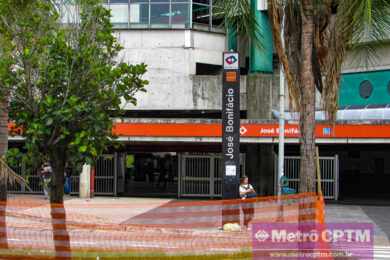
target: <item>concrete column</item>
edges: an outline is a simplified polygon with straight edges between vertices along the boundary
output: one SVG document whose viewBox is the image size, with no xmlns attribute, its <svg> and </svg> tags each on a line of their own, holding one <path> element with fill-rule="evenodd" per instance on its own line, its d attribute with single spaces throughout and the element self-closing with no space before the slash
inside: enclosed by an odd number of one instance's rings
<svg viewBox="0 0 390 260">
<path fill-rule="evenodd" d="M 84 199 L 88 199 L 92 197 L 91 186 L 91 173 L 92 169 L 91 165 L 85 164 L 84 164 L 82 168 L 82 171 L 80 175 L 79 184 L 79 197 Z"/>
<path fill-rule="evenodd" d="M 278 85 L 278 79 L 272 74 L 264 74 L 256 73 L 248 76 L 247 81 L 247 115 L 248 119 L 272 119 L 272 108 L 276 106 L 278 98 L 277 88 L 273 87 Z M 273 144 L 247 144 L 246 163 L 246 174 L 249 178 L 250 181 L 254 186 L 259 195 L 272 195 L 274 191 L 274 163 L 275 157 Z"/>
</svg>

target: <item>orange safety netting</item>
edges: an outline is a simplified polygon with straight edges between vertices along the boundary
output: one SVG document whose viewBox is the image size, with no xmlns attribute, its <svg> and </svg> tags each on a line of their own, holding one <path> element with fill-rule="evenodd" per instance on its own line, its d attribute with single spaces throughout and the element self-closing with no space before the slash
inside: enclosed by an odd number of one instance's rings
<svg viewBox="0 0 390 260">
<path fill-rule="evenodd" d="M 222 230 L 223 223 L 238 223 L 242 226 L 246 219 L 249 223 L 303 223 L 310 222 L 320 224 L 324 224 L 324 203 L 322 197 L 314 193 L 302 193 L 302 194 L 264 197 L 242 200 L 184 201 L 171 201 L 167 203 L 155 205 L 139 203 L 130 204 L 119 201 L 111 203 L 99 203 L 80 201 L 61 204 L 50 204 L 45 200 L 11 198 L 6 204 L 0 204 L 0 260 L 5 257 L 18 259 L 29 258 L 33 259 L 83 257 L 93 257 L 90 259 L 102 259 L 109 257 L 129 259 L 134 258 L 144 259 L 155 256 L 155 259 L 163 259 L 164 257 L 197 256 L 211 257 L 223 254 L 251 255 L 252 240 L 251 231 L 244 229 L 235 232 Z M 248 208 L 252 209 L 249 221 L 245 218 L 243 213 Z M 322 245 L 323 249 L 327 249 L 327 245 Z"/>
</svg>

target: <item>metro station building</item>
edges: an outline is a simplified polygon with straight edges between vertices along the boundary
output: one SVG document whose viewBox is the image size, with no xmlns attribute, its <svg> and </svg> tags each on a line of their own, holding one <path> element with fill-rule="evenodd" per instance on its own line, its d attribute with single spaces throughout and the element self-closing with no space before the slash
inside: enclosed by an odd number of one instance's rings
<svg viewBox="0 0 390 260">
<path fill-rule="evenodd" d="M 138 106 L 128 105 L 125 118 L 115 118 L 114 133 L 119 137 L 112 142 L 121 143 L 120 148 L 111 147 L 97 163 L 94 184 L 95 194 L 118 196 L 156 196 L 187 197 L 221 197 L 222 173 L 221 155 L 222 53 L 233 46 L 232 35 L 226 35 L 220 20 L 213 18 L 212 10 L 213 0 L 109 0 L 106 4 L 112 11 L 112 19 L 119 42 L 125 47 L 118 58 L 131 63 L 144 63 L 149 66 L 145 78 L 150 81 L 147 92 L 137 94 Z M 320 152 L 323 188 L 328 199 L 334 200 L 390 198 L 390 166 L 390 40 L 388 45 L 377 49 L 377 59 L 370 65 L 356 63 L 352 53 L 347 55 L 340 85 L 338 118 L 335 125 L 328 125 L 321 122 L 323 115 L 318 101 L 316 137 Z M 263 30 L 265 49 L 260 50 L 244 41 L 239 41 L 241 76 L 241 172 L 252 178 L 257 172 L 260 177 L 254 184 L 260 194 L 273 194 L 275 190 L 276 161 L 278 152 L 279 64 L 273 49 L 266 8 L 252 0 L 252 4 L 257 6 L 256 16 Z M 296 115 L 287 112 L 285 174 L 290 180 L 290 187 L 299 187 L 299 133 Z M 10 137 L 10 147 L 21 141 L 20 136 Z M 78 176 L 73 176 L 73 192 L 78 192 Z"/>
</svg>

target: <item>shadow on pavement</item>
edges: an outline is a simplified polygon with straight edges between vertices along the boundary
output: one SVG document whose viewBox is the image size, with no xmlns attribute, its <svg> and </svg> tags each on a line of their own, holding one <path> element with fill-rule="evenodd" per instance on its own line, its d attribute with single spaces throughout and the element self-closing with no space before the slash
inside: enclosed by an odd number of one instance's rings
<svg viewBox="0 0 390 260">
<path fill-rule="evenodd" d="M 8 249 L 7 232 L 6 214 L 7 202 L 8 201 L 0 201 L 0 249 Z"/>
</svg>

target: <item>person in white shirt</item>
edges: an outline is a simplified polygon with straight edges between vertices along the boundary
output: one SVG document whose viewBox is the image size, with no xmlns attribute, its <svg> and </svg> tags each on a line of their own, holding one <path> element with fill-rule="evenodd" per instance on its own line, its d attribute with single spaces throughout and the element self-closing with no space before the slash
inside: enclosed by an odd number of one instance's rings
<svg viewBox="0 0 390 260">
<path fill-rule="evenodd" d="M 52 174 L 52 169 L 49 163 L 44 163 L 41 170 L 40 174 L 43 181 L 43 187 L 45 198 L 45 199 L 49 199 L 50 191 L 50 185 Z"/>
<path fill-rule="evenodd" d="M 254 197 L 256 197 L 256 193 L 253 187 L 248 181 L 248 177 L 243 177 L 242 179 L 241 177 L 239 189 L 240 197 L 243 199 Z"/>
<path fill-rule="evenodd" d="M 242 200 L 246 200 L 248 198 L 254 198 L 257 196 L 256 192 L 251 184 L 249 184 L 248 177 L 244 177 L 240 179 L 239 193 Z M 252 220 L 254 215 L 254 211 L 253 202 L 246 202 L 246 201 L 242 204 L 242 208 L 244 216 L 244 227 L 248 228 L 248 223 Z"/>
</svg>

